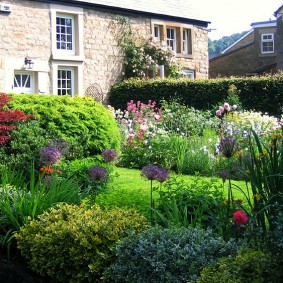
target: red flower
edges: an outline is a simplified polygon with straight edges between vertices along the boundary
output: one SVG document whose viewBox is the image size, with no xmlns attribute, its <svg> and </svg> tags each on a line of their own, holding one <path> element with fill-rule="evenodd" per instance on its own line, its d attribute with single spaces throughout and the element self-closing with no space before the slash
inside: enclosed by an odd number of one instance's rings
<svg viewBox="0 0 283 283">
<path fill-rule="evenodd" d="M 233 218 L 234 222 L 238 225 L 243 225 L 247 224 L 248 220 L 248 217 L 246 213 L 242 210 L 237 210 L 237 211 L 233 213 Z"/>
<path fill-rule="evenodd" d="M 40 171 L 46 174 L 52 173 L 53 171 L 53 169 L 48 167 L 44 167 L 40 168 Z"/>
</svg>

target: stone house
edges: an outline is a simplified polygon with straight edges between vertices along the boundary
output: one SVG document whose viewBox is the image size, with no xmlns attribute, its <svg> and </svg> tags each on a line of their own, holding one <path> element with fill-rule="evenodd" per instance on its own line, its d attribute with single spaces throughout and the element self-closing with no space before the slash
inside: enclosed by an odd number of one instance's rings
<svg viewBox="0 0 283 283">
<path fill-rule="evenodd" d="M 212 78 L 219 77 L 242 76 L 260 75 L 261 74 L 274 72 L 276 68 L 276 58 L 275 45 L 274 41 L 277 28 L 277 24 L 276 19 L 272 21 L 258 22 L 251 24 L 252 29 L 245 34 L 237 41 L 221 52 L 221 54 L 209 60 L 209 77 Z"/>
<path fill-rule="evenodd" d="M 99 94 L 104 100 L 112 85 L 122 80 L 124 56 L 116 40 L 119 30 L 117 16 L 122 16 L 130 20 L 134 31 L 145 37 L 151 36 L 164 41 L 171 46 L 186 73 L 193 78 L 208 78 L 208 36 L 207 27 L 209 22 L 196 15 L 192 6 L 194 1 L 172 0 L 67 0 L 0 0 L 0 92 L 13 93 L 35 93 L 79 96 Z"/>
</svg>

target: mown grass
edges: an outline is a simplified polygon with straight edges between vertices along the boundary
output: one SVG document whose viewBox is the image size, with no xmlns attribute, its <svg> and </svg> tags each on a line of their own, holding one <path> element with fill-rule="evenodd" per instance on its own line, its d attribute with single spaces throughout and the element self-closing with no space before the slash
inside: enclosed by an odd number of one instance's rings
<svg viewBox="0 0 283 283">
<path fill-rule="evenodd" d="M 143 214 L 147 215 L 149 211 L 150 203 L 150 182 L 140 175 L 141 171 L 139 170 L 123 168 L 115 168 L 114 173 L 115 176 L 110 183 L 108 190 L 99 195 L 96 200 L 98 204 L 102 206 L 113 207 L 133 208 Z M 179 175 L 173 173 L 169 173 L 172 178 L 177 177 L 178 180 L 183 180 L 187 184 L 193 184 L 196 178 L 200 178 L 199 176 Z M 245 182 L 241 181 L 232 181 L 232 184 L 236 185 L 242 189 L 246 190 Z M 233 195 L 235 199 L 244 199 L 243 194 L 237 190 L 233 190 Z M 220 186 L 222 185 L 222 179 L 213 177 Z M 228 181 L 224 185 L 224 195 L 227 191 L 228 187 Z M 200 177 L 204 180 L 208 182 L 213 178 L 210 177 Z M 153 194 L 154 199 L 156 200 L 159 194 L 155 191 Z M 159 186 L 159 183 L 154 181 L 152 186 Z M 197 187 L 193 188 L 197 190 Z M 245 205 L 245 202 L 242 204 Z"/>
</svg>

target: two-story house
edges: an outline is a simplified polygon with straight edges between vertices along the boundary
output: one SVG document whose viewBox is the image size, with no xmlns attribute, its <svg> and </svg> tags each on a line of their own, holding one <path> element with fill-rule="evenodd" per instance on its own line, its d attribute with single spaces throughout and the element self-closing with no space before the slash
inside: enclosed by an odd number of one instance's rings
<svg viewBox="0 0 283 283">
<path fill-rule="evenodd" d="M 0 91 L 8 93 L 37 93 L 63 95 L 77 95 L 82 96 L 94 85 L 99 85 L 105 96 L 109 91 L 110 87 L 121 80 L 123 69 L 123 53 L 117 41 L 117 33 L 119 33 L 119 25 L 117 21 L 117 16 L 122 16 L 130 20 L 133 30 L 142 36 L 159 38 L 165 41 L 172 48 L 186 73 L 195 78 L 208 78 L 208 42 L 207 27 L 209 22 L 196 15 L 192 6 L 194 1 L 170 0 L 123 0 L 117 1 L 111 0 L 0 0 Z"/>
<path fill-rule="evenodd" d="M 271 72 L 275 70 L 276 64 L 276 58 L 274 46 L 274 37 L 276 30 L 276 20 L 271 21 L 251 23 L 252 29 L 245 34 L 238 40 L 227 48 L 221 52 L 221 54 L 209 60 L 209 77 L 212 78 L 218 77 L 241 76 L 257 75 Z"/>
</svg>

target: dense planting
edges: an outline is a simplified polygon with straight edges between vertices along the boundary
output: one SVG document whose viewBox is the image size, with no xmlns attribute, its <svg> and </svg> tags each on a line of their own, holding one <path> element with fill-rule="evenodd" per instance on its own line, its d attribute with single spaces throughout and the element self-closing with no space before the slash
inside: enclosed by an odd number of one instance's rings
<svg viewBox="0 0 283 283">
<path fill-rule="evenodd" d="M 45 96 L 15 96 L 10 106 L 28 112 L 32 119 L 18 124 L 9 133 L 9 139 L 1 149 L 0 155 L 2 162 L 0 193 L 0 243 L 14 255 L 20 250 L 23 258 L 34 272 L 49 282 L 169 282 L 266 282 L 267 278 L 272 283 L 283 281 L 280 271 L 282 247 L 282 215 L 283 147 L 282 120 L 268 115 L 246 109 L 237 87 L 229 85 L 227 100 L 221 98 L 208 110 L 198 110 L 185 104 L 181 100 L 139 101 L 129 100 L 125 111 L 103 106 L 88 99 Z M 135 177 L 126 168 L 138 168 Z"/>
</svg>

